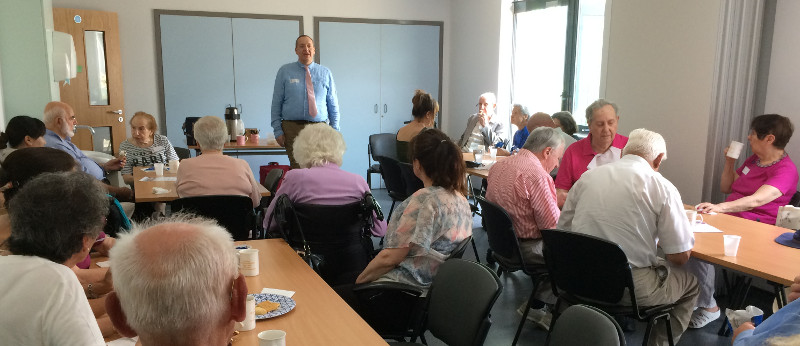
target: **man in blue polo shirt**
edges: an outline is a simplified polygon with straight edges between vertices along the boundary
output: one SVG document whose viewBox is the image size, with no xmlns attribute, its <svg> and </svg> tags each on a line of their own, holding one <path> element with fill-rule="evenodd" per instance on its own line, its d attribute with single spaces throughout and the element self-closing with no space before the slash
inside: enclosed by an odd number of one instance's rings
<svg viewBox="0 0 800 346">
<path fill-rule="evenodd" d="M 278 70 L 275 81 L 271 111 L 271 123 L 277 142 L 286 149 L 292 168 L 300 168 L 294 158 L 293 148 L 294 140 L 299 132 L 309 123 L 326 122 L 335 129 L 339 130 L 339 115 L 338 102 L 334 80 L 329 69 L 313 62 L 315 51 L 313 39 L 306 35 L 302 35 L 296 39 L 295 53 L 298 57 L 298 61 L 284 65 Z"/>
</svg>

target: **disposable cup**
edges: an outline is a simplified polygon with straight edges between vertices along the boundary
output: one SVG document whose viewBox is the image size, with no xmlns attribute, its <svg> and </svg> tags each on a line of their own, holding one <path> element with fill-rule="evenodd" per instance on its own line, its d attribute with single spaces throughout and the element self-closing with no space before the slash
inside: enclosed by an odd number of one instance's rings
<svg viewBox="0 0 800 346">
<path fill-rule="evenodd" d="M 743 146 L 743 143 L 735 141 L 732 141 L 728 147 L 727 156 L 734 159 L 738 159 L 742 150 Z"/>
<path fill-rule="evenodd" d="M 179 160 L 169 160 L 169 168 L 171 173 L 177 173 L 179 168 Z"/>
<path fill-rule="evenodd" d="M 738 249 L 739 244 L 742 236 L 734 235 L 723 235 L 724 241 L 724 252 L 725 256 L 733 257 L 737 255 Z"/>
<path fill-rule="evenodd" d="M 473 150 L 474 158 L 474 162 L 479 163 L 479 164 L 482 163 L 484 151 L 481 149 L 475 149 Z"/>
<path fill-rule="evenodd" d="M 258 334 L 259 346 L 285 346 L 286 344 L 285 337 L 286 339 L 286 332 L 282 330 L 267 330 L 261 332 Z"/>
<path fill-rule="evenodd" d="M 164 170 L 164 163 L 155 163 L 154 166 L 154 168 L 156 176 L 163 176 Z"/>
<path fill-rule="evenodd" d="M 699 214 L 696 210 L 685 210 L 686 214 L 689 220 L 690 224 L 694 226 L 694 225 L 699 224 L 703 222 L 703 216 Z"/>
<path fill-rule="evenodd" d="M 491 159 L 494 160 L 496 158 L 498 149 L 496 147 L 493 147 L 489 148 L 489 154 Z"/>
</svg>

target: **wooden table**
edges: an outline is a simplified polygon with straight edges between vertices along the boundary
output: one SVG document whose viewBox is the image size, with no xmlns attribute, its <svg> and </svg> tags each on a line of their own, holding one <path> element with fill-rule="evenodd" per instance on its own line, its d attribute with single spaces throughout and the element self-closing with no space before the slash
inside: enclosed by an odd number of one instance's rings
<svg viewBox="0 0 800 346">
<path fill-rule="evenodd" d="M 260 276 L 246 277 L 249 293 L 260 293 L 263 287 L 296 291 L 293 297 L 297 305 L 293 310 L 284 315 L 269 319 L 257 321 L 255 330 L 243 332 L 234 339 L 233 345 L 258 345 L 257 333 L 273 328 L 287 332 L 286 345 L 387 345 L 385 341 L 353 310 L 281 239 L 270 239 L 238 242 L 236 244 L 247 244 L 259 251 Z"/>
<path fill-rule="evenodd" d="M 138 166 L 133 168 L 135 200 L 137 202 L 167 202 L 172 201 L 178 198 L 175 181 L 141 181 L 142 178 L 147 177 L 155 178 L 155 171 L 144 171 Z M 271 195 L 269 191 L 263 186 L 259 184 L 259 189 L 263 198 Z M 163 194 L 153 194 L 153 187 L 159 187 L 170 191 Z M 176 177 L 177 174 L 165 169 L 163 177 Z"/>
<path fill-rule="evenodd" d="M 240 146 L 235 142 L 228 142 L 224 145 L 223 154 L 234 156 L 259 155 L 286 155 L 286 151 L 285 148 L 277 144 L 274 140 L 270 141 L 266 139 L 259 139 L 258 143 L 246 141 L 245 145 Z M 196 145 L 188 147 L 192 149 L 196 150 L 196 155 L 199 155 L 200 147 Z"/>
</svg>

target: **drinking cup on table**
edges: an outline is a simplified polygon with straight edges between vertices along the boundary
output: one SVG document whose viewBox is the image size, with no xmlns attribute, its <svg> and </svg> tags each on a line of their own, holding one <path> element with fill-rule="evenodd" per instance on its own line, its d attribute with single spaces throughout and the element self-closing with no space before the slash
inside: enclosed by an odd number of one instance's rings
<svg viewBox="0 0 800 346">
<path fill-rule="evenodd" d="M 736 257 L 738 251 L 738 247 L 742 236 L 734 235 L 723 235 L 724 245 L 724 256 Z"/>
<path fill-rule="evenodd" d="M 169 168 L 171 173 L 177 173 L 179 166 L 179 160 L 169 160 Z"/>
<path fill-rule="evenodd" d="M 246 137 L 242 135 L 237 135 L 236 140 L 237 138 L 237 145 L 242 146 L 246 144 Z"/>
<path fill-rule="evenodd" d="M 743 143 L 735 141 L 732 141 L 728 147 L 727 156 L 734 159 L 738 159 L 742 150 L 743 146 Z"/>
<path fill-rule="evenodd" d="M 282 330 L 267 330 L 261 332 L 258 334 L 259 346 L 285 346 L 286 344 L 285 340 L 286 336 L 286 332 Z"/>
<path fill-rule="evenodd" d="M 482 161 L 484 152 L 483 149 L 475 149 L 473 150 L 474 160 L 475 162 L 480 164 Z"/>
<path fill-rule="evenodd" d="M 255 299 L 252 295 L 248 295 L 246 299 L 246 315 L 244 320 L 240 322 L 236 322 L 236 330 L 241 331 L 246 331 L 253 330 L 256 324 L 255 315 Z"/>
<path fill-rule="evenodd" d="M 704 217 L 695 210 L 685 210 L 687 216 L 691 225 L 693 226 L 704 222 L 703 218 Z"/>
<path fill-rule="evenodd" d="M 154 169 L 156 176 L 161 177 L 159 176 L 163 176 L 164 170 L 164 163 L 154 163 Z"/>
<path fill-rule="evenodd" d="M 497 155 L 498 149 L 499 148 L 494 147 L 490 147 L 489 150 L 490 159 L 495 160 Z"/>
<path fill-rule="evenodd" d="M 251 133 L 249 136 L 249 138 L 250 142 L 254 143 L 258 143 L 260 137 L 258 133 Z"/>
<path fill-rule="evenodd" d="M 246 276 L 255 276 L 259 275 L 259 268 L 258 249 L 254 249 L 246 249 L 238 251 L 239 263 L 239 268 L 241 273 Z"/>
</svg>

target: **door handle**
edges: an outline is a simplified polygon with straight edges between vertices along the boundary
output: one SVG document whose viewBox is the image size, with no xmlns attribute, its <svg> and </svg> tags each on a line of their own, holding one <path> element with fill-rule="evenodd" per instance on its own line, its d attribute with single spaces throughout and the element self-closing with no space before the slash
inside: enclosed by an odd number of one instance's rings
<svg viewBox="0 0 800 346">
<path fill-rule="evenodd" d="M 388 111 L 387 104 L 384 104 L 384 113 L 387 113 Z"/>
<path fill-rule="evenodd" d="M 374 113 L 377 114 L 378 112 L 378 104 L 375 104 L 374 107 Z"/>
<path fill-rule="evenodd" d="M 122 115 L 123 113 L 124 112 L 120 109 L 121 110 L 112 111 L 114 110 L 108 111 L 106 112 L 110 114 L 115 114 Z"/>
</svg>

